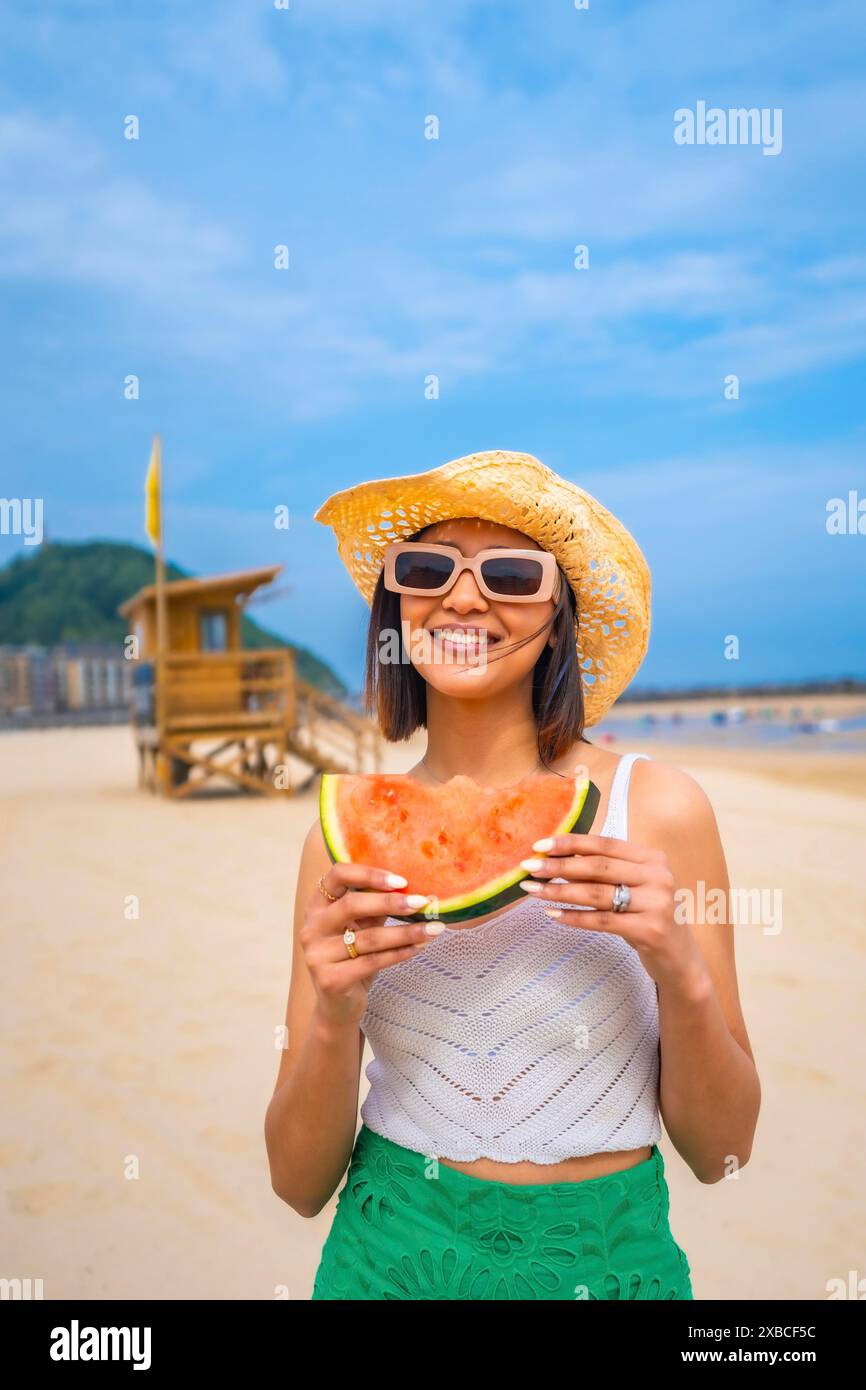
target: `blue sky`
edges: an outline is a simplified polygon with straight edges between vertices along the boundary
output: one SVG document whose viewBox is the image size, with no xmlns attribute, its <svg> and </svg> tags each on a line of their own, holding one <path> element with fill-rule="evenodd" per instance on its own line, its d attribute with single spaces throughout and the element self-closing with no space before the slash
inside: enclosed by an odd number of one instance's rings
<svg viewBox="0 0 866 1390">
<path fill-rule="evenodd" d="M 198 574 L 282 561 L 290 594 L 258 609 L 261 620 L 326 656 L 351 686 L 359 684 L 366 608 L 339 562 L 332 534 L 311 517 L 328 493 L 364 478 L 420 471 L 477 449 L 528 451 L 605 502 L 637 537 L 654 575 L 653 638 L 635 687 L 866 675 L 866 535 L 827 535 L 827 499 L 866 494 L 866 234 L 865 9 L 848 3 L 605 3 L 577 12 L 570 0 L 293 0 L 286 11 L 269 1 L 10 3 L 0 10 L 0 289 L 4 302 L 2 495 L 43 497 L 51 537 L 144 540 L 142 486 L 153 430 L 163 435 L 168 556 Z M 782 151 L 767 157 L 758 145 L 676 145 L 673 113 L 697 104 L 782 110 Z M 289 245 L 290 269 L 274 270 L 275 245 Z M 123 399 L 127 374 L 140 376 L 140 399 Z M 573 269 L 575 245 L 589 246 L 589 270 Z M 291 512 L 289 532 L 272 527 L 277 504 Z M 740 637 L 740 660 L 723 659 L 729 633 Z M 740 400 L 724 399 L 727 375 L 740 377 Z M 424 399 L 427 375 L 440 377 L 440 399 Z M 140 139 L 124 139 L 124 118 L 139 118 Z M 423 138 L 427 116 L 439 118 L 439 140 Z M 0 536 L 0 562 L 21 543 Z"/>
</svg>

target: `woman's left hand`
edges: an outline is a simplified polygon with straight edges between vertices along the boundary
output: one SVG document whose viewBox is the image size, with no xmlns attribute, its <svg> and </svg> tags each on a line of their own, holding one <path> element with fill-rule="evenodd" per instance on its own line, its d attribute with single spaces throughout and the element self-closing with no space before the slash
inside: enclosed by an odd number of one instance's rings
<svg viewBox="0 0 866 1390">
<path fill-rule="evenodd" d="M 656 984 L 684 981 L 695 958 L 696 943 L 688 925 L 675 920 L 675 881 L 666 853 L 627 841 L 593 834 L 562 834 L 532 846 L 539 857 L 520 861 L 532 876 L 519 885 L 542 903 L 574 903 L 575 908 L 551 912 L 566 925 L 620 935 L 635 949 Z M 619 884 L 627 885 L 632 898 L 624 911 L 612 911 L 614 888 Z M 544 879 L 565 878 L 566 883 L 544 883 Z"/>
</svg>

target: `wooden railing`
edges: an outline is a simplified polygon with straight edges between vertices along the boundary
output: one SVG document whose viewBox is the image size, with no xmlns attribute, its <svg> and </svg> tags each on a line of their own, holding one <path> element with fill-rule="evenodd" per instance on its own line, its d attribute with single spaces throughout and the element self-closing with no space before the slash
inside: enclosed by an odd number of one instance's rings
<svg viewBox="0 0 866 1390">
<path fill-rule="evenodd" d="M 168 730 L 215 727 L 227 724 L 254 728 L 263 726 L 289 728 L 296 722 L 294 654 L 289 648 L 184 654 L 172 653 L 165 657 L 165 717 Z"/>
<path fill-rule="evenodd" d="M 319 770 L 350 771 L 381 771 L 382 745 L 377 725 L 345 704 L 296 675 L 295 653 L 290 649 L 246 650 L 224 653 L 171 653 L 165 657 L 164 734 L 176 744 L 201 736 L 256 737 L 270 739 Z M 157 744 L 162 736 L 157 726 L 152 667 L 135 682 L 132 718 L 141 731 L 140 740 L 146 739 L 148 727 Z"/>
<path fill-rule="evenodd" d="M 297 714 L 295 748 L 319 767 L 332 767 L 337 770 L 380 771 L 382 762 L 381 736 L 377 727 L 368 719 L 299 677 L 295 683 Z"/>
</svg>

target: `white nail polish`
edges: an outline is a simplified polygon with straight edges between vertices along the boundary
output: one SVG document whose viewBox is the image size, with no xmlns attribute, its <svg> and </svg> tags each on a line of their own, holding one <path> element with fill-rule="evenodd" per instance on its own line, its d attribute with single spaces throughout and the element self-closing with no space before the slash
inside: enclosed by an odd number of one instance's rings
<svg viewBox="0 0 866 1390">
<path fill-rule="evenodd" d="M 444 924 L 438 921 L 427 922 L 425 926 L 425 931 L 428 935 L 435 936 L 441 934 L 445 929 Z"/>
<path fill-rule="evenodd" d="M 544 853 L 552 849 L 554 845 L 554 839 L 550 838 L 544 838 L 533 843 L 532 848 L 533 850 Z"/>
<path fill-rule="evenodd" d="M 406 900 L 407 906 L 413 909 L 422 908 L 430 899 L 425 895 L 413 894 L 407 896 Z"/>
<path fill-rule="evenodd" d="M 386 881 L 389 886 L 397 888 L 406 887 L 409 881 L 404 877 L 390 872 L 386 876 Z"/>
<path fill-rule="evenodd" d="M 520 861 L 520 865 L 530 872 L 535 872 L 542 868 L 544 861 L 541 859 L 530 858 Z"/>
</svg>

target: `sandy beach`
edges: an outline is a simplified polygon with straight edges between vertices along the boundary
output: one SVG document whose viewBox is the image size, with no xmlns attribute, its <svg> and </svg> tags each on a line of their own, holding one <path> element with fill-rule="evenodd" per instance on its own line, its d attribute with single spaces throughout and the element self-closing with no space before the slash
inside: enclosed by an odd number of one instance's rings
<svg viewBox="0 0 866 1390">
<path fill-rule="evenodd" d="M 0 736 L 0 855 L 4 888 L 3 1118 L 1 1139 L 3 1276 L 43 1280 L 44 1298 L 307 1299 L 337 1197 L 315 1220 L 304 1220 L 278 1200 L 270 1186 L 262 1124 L 277 1070 L 275 1035 L 283 1020 L 290 973 L 292 904 L 300 844 L 316 813 L 315 789 L 281 801 L 221 794 L 175 803 L 138 791 L 131 734 L 123 727 L 17 733 Z M 671 1228 L 689 1257 L 696 1299 L 825 1299 L 828 1280 L 863 1276 L 866 1222 L 858 1175 L 866 1136 L 866 1059 L 861 1014 L 866 948 L 866 888 L 861 871 L 866 833 L 866 756 L 672 746 L 629 738 L 614 750 L 640 750 L 685 768 L 703 785 L 716 809 L 733 885 L 783 890 L 783 930 L 738 927 L 736 946 L 742 1002 L 763 1086 L 763 1105 L 752 1159 L 736 1180 L 701 1186 L 664 1135 L 661 1145 L 671 1192 Z M 386 751 L 386 767 L 399 772 L 416 760 L 423 738 Z"/>
</svg>

